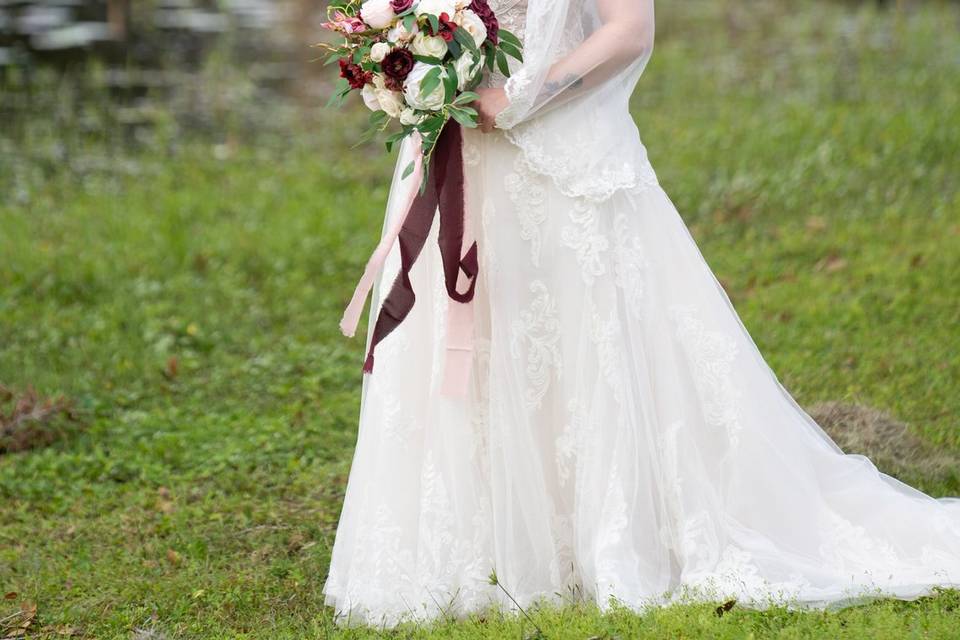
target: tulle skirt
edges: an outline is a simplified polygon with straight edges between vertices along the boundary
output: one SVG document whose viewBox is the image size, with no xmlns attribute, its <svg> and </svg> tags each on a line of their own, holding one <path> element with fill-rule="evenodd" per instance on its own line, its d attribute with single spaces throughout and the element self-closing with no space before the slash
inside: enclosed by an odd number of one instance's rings
<svg viewBox="0 0 960 640">
<path fill-rule="evenodd" d="M 492 606 L 514 607 L 505 590 L 524 607 L 539 601 L 594 601 L 604 608 L 615 602 L 638 610 L 679 600 L 735 598 L 742 606 L 836 607 L 883 595 L 911 600 L 938 586 L 960 585 L 960 499 L 934 499 L 882 473 L 864 456 L 844 454 L 790 397 L 767 366 L 649 166 L 633 188 L 599 201 L 564 196 L 550 177 L 535 173 L 519 151 L 500 133 L 465 132 L 469 220 L 479 240 L 481 262 L 476 299 L 476 345 L 468 398 L 440 395 L 448 303 L 435 239 L 430 240 L 411 274 L 418 301 L 407 320 L 378 347 L 375 370 L 364 381 L 358 439 L 324 592 L 341 621 L 382 625 L 474 612 Z M 400 264 L 395 250 L 375 290 L 374 305 L 387 291 Z M 386 215 L 394 216 L 408 186 L 396 174 Z M 397 174 L 406 164 L 411 150 L 403 148 Z"/>
</svg>

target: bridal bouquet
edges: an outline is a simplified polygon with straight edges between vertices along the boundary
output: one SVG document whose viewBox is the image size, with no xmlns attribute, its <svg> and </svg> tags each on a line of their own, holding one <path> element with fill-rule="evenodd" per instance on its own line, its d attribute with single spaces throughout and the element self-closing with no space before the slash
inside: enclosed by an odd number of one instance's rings
<svg viewBox="0 0 960 640">
<path fill-rule="evenodd" d="M 469 105 L 479 96 L 472 91 L 479 83 L 484 70 L 498 68 L 505 76 L 509 76 L 507 55 L 522 61 L 521 44 L 517 37 L 499 26 L 496 15 L 485 0 L 333 0 L 328 7 L 328 20 L 322 26 L 343 36 L 343 42 L 338 45 L 321 44 L 329 53 L 325 64 L 338 63 L 341 75 L 330 104 L 340 104 L 350 91 L 359 91 L 365 104 L 372 112 L 366 139 L 387 128 L 392 120 L 398 120 L 401 128 L 386 139 L 388 152 L 396 142 L 417 131 L 420 135 L 422 158 L 426 167 L 442 129 L 451 118 L 464 127 L 477 127 L 477 111 Z M 413 170 L 412 164 L 406 168 L 403 178 Z"/>
</svg>

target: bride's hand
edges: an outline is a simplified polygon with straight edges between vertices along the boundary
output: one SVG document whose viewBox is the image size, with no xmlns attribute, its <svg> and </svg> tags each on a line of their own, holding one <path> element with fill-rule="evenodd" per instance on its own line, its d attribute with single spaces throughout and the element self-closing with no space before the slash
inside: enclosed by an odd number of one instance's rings
<svg viewBox="0 0 960 640">
<path fill-rule="evenodd" d="M 478 124 L 481 131 L 485 133 L 489 133 L 494 129 L 496 116 L 508 106 L 509 101 L 503 88 L 480 88 L 475 91 L 480 97 L 472 105 L 478 112 Z"/>
</svg>

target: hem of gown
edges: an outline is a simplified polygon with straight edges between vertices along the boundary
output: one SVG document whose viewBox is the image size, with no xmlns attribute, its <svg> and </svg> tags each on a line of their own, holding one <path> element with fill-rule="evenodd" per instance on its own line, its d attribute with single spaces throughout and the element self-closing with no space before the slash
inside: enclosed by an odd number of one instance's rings
<svg viewBox="0 0 960 640">
<path fill-rule="evenodd" d="M 674 606 L 718 603 L 734 600 L 737 607 L 759 611 L 776 608 L 798 611 L 833 611 L 883 600 L 913 601 L 933 595 L 936 591 L 946 589 L 960 590 L 960 582 L 933 582 L 906 583 L 884 587 L 859 585 L 841 589 L 816 590 L 791 596 L 770 592 L 745 595 L 707 589 L 701 586 L 684 585 L 659 596 L 636 598 L 630 601 L 611 595 L 606 603 L 594 598 L 571 599 L 560 595 L 555 591 L 538 591 L 515 597 L 525 609 L 540 605 L 561 607 L 581 604 L 596 605 L 603 611 L 622 608 L 641 614 L 655 608 Z M 464 620 L 473 615 L 490 612 L 521 614 L 516 606 L 494 596 L 428 612 L 414 612 L 411 608 L 400 612 L 393 610 L 374 613 L 361 606 L 343 607 L 346 598 L 337 591 L 324 586 L 324 605 L 335 609 L 334 622 L 341 627 L 363 627 L 391 628 L 404 623 L 425 624 L 445 619 Z"/>
</svg>

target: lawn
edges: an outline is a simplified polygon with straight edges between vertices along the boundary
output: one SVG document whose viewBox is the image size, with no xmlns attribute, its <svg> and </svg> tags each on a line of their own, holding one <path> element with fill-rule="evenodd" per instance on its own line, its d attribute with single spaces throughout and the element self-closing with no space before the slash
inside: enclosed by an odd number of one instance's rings
<svg viewBox="0 0 960 640">
<path fill-rule="evenodd" d="M 73 417 L 53 417 L 43 427 L 57 437 L 51 444 L 0 454 L 0 593 L 0 632 L 19 619 L 23 602 L 38 605 L 27 637 L 137 638 L 313 638 L 338 634 L 321 592 L 356 435 L 362 341 L 340 337 L 336 323 L 379 231 L 393 161 L 377 145 L 352 146 L 364 123 L 359 109 L 279 117 L 253 133 L 240 119 L 223 124 L 217 139 L 180 132 L 175 121 L 161 117 L 147 140 L 134 144 L 82 128 L 83 109 L 66 109 L 59 96 L 0 134 L 0 380 L 16 396 L 33 386 L 43 397 L 66 396 Z M 634 113 L 654 166 L 769 363 L 802 405 L 841 401 L 883 409 L 940 452 L 960 456 L 960 44 L 960 4 L 929 2 L 883 11 L 871 4 L 811 2 L 734 3 L 694 0 L 660 6 L 657 49 L 633 99 Z M 837 612 L 749 611 L 736 607 L 720 617 L 711 605 L 677 606 L 640 616 L 620 608 L 605 614 L 591 607 L 530 612 L 548 638 L 802 638 L 950 638 L 960 629 L 960 592 L 944 591 L 913 603 L 885 601 Z M 397 638 L 520 638 L 534 630 L 525 617 L 492 615 L 483 619 L 401 628 Z M 928 476 L 919 460 L 908 480 L 934 495 L 960 495 L 960 474 Z M 376 631 L 353 628 L 342 637 L 364 637 Z"/>
</svg>

